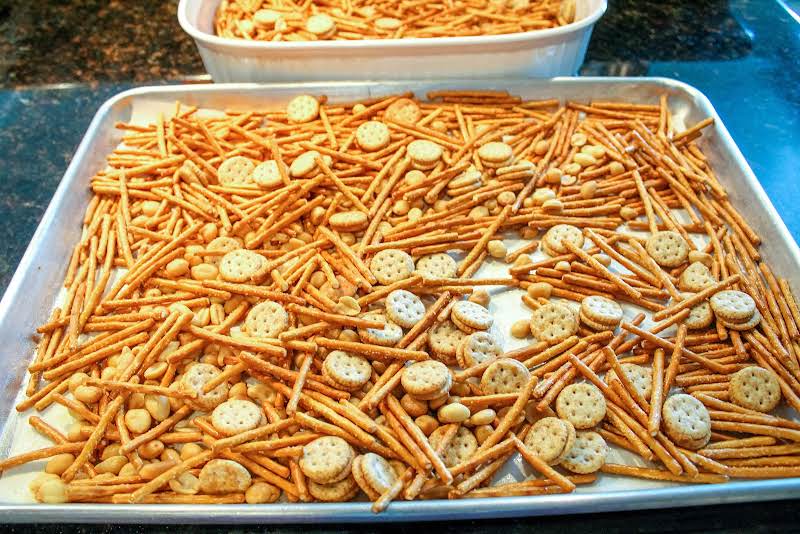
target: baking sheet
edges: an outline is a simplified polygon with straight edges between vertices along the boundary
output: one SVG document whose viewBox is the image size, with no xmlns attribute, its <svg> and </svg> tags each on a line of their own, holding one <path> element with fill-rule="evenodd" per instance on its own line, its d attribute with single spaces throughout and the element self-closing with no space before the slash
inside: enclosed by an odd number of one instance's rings
<svg viewBox="0 0 800 534">
<path fill-rule="evenodd" d="M 172 113 L 175 100 L 205 108 L 228 109 L 244 108 L 259 109 L 281 105 L 298 93 L 327 94 L 331 101 L 350 101 L 413 89 L 422 98 L 427 90 L 438 88 L 504 89 L 528 99 L 556 97 L 584 101 L 595 99 L 653 103 L 664 91 L 670 95 L 670 106 L 677 123 L 692 124 L 712 114 L 718 122 L 703 138 L 701 145 L 734 203 L 764 240 L 761 250 L 779 276 L 786 276 L 797 287 L 800 252 L 708 101 L 698 91 L 677 82 L 661 79 L 567 78 L 533 82 L 475 81 L 250 85 L 179 86 L 137 89 L 119 95 L 101 107 L 41 222 L 0 306 L 0 345 L 6 349 L 0 357 L 0 413 L 4 419 L 0 450 L 4 457 L 51 444 L 29 428 L 26 418 L 34 412 L 19 414 L 12 408 L 26 379 L 25 368 L 33 356 L 34 344 L 28 339 L 32 329 L 43 321 L 56 301 L 71 247 L 79 237 L 80 227 L 74 222 L 82 215 L 89 198 L 87 183 L 92 175 L 105 166 L 105 156 L 119 144 L 123 133 L 112 128 L 116 121 L 151 123 L 158 112 Z M 32 505 L 26 483 L 42 470 L 43 462 L 37 462 L 6 472 L 0 480 L 0 518 L 10 521 L 185 522 L 320 521 L 407 520 L 535 515 L 677 506 L 797 497 L 800 493 L 800 479 L 736 482 L 710 486 L 689 486 L 601 474 L 597 484 L 580 487 L 574 494 L 451 501 L 394 502 L 383 514 L 372 514 L 367 503 L 318 504 L 226 505 L 199 508 L 188 505 Z M 493 328 L 505 339 L 507 350 L 526 344 L 509 338 L 510 323 L 531 313 L 520 305 L 518 290 L 495 294 L 490 305 L 496 322 Z M 66 409 L 57 405 L 47 409 L 43 417 L 64 429 L 69 420 Z M 519 478 L 530 472 L 517 460 L 498 476 L 503 479 Z M 481 277 L 505 274 L 506 264 L 490 261 L 477 275 Z M 608 461 L 630 463 L 632 456 L 622 452 L 611 452 Z M 505 242 L 512 251 L 523 241 L 510 239 Z M 626 306 L 626 318 L 632 317 L 636 309 Z"/>
</svg>

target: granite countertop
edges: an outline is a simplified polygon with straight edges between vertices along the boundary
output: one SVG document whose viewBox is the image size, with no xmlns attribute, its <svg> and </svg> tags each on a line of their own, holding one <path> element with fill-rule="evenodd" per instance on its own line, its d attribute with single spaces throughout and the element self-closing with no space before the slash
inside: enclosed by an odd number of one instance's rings
<svg viewBox="0 0 800 534">
<path fill-rule="evenodd" d="M 0 241 L 0 294 L 4 291 L 54 191 L 95 111 L 109 96 L 138 85 L 209 81 L 192 41 L 179 27 L 175 16 L 178 0 L 0 0 Z M 710 98 L 796 240 L 800 240 L 800 216 L 794 206 L 800 199 L 800 149 L 800 20 L 797 0 L 610 0 L 608 12 L 595 29 L 581 75 L 666 76 L 694 85 Z M 646 532 L 679 531 L 726 532 L 792 530 L 798 528 L 798 500 L 766 503 L 708 506 L 699 508 L 476 522 L 452 522 L 430 526 L 443 533 L 473 531 L 602 532 Z M 404 531 L 412 527 L 402 525 L 384 529 Z M 17 527 L 10 530 L 32 532 L 34 527 Z M 364 529 L 344 526 L 337 530 L 346 532 Z M 306 532 L 322 531 L 316 526 L 301 529 Z M 162 527 L 170 532 L 181 527 Z M 197 532 L 211 529 L 191 527 Z M 299 529 L 275 528 L 295 532 Z"/>
</svg>

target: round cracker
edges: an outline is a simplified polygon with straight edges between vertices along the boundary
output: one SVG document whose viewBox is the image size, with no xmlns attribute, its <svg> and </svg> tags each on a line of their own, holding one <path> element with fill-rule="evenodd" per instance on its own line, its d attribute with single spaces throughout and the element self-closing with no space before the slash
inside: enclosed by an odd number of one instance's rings
<svg viewBox="0 0 800 534">
<path fill-rule="evenodd" d="M 503 352 L 502 346 L 495 336 L 489 332 L 481 331 L 466 336 L 457 346 L 456 357 L 459 365 L 463 368 L 467 368 L 501 356 Z"/>
<path fill-rule="evenodd" d="M 369 265 L 370 270 L 380 284 L 389 285 L 406 279 L 411 276 L 415 269 L 414 262 L 411 256 L 404 251 L 395 249 L 384 249 L 375 254 Z"/>
<path fill-rule="evenodd" d="M 457 263 L 452 257 L 445 253 L 437 253 L 420 257 L 416 263 L 416 272 L 426 278 L 430 279 L 451 278 L 456 276 L 457 272 Z"/>
<path fill-rule="evenodd" d="M 600 389 L 591 383 L 574 383 L 565 387 L 557 397 L 556 410 L 560 418 L 569 421 L 577 429 L 586 429 L 594 427 L 602 421 L 606 413 L 606 401 Z"/>
<path fill-rule="evenodd" d="M 570 308 L 562 304 L 556 303 L 548 303 L 538 308 L 532 315 L 530 323 L 532 335 L 538 340 L 546 342 L 550 344 L 555 344 L 565 340 L 576 333 L 578 329 L 578 321 L 576 316 Z"/>
<path fill-rule="evenodd" d="M 406 290 L 401 289 L 390 292 L 386 299 L 386 314 L 389 319 L 404 328 L 411 328 L 417 324 L 425 316 L 425 306 L 420 298 L 416 295 Z"/>
<path fill-rule="evenodd" d="M 270 188 L 274 188 L 283 185 L 283 181 L 278 166 L 278 162 L 274 160 L 268 160 L 261 163 L 253 169 L 252 178 L 255 183 L 261 187 Z"/>
<path fill-rule="evenodd" d="M 382 494 L 389 490 L 397 480 L 397 476 L 391 464 L 381 456 L 371 452 L 363 454 L 361 461 L 361 471 L 367 484 L 378 494 Z"/>
<path fill-rule="evenodd" d="M 213 411 L 211 415 L 211 422 L 215 429 L 225 436 L 230 436 L 256 428 L 261 423 L 262 417 L 261 407 L 248 400 L 238 399 L 228 399 L 217 406 Z"/>
<path fill-rule="evenodd" d="M 369 380 L 372 374 L 372 367 L 368 360 L 360 355 L 355 355 L 342 351 L 336 350 L 329 352 L 323 363 L 322 369 L 325 376 L 343 389 L 352 391 L 359 389 L 365 385 Z"/>
<path fill-rule="evenodd" d="M 478 442 L 472 431 L 462 425 L 457 431 L 448 446 L 440 456 L 447 467 L 452 467 L 468 460 L 474 456 L 479 447 Z M 437 449 L 446 430 L 446 426 L 441 426 L 432 432 L 429 438 L 429 442 L 434 449 Z"/>
<path fill-rule="evenodd" d="M 252 174 L 256 165 L 249 159 L 243 156 L 235 156 L 226 159 L 221 163 L 217 170 L 217 174 L 218 180 L 221 185 L 239 185 L 253 183 Z"/>
<path fill-rule="evenodd" d="M 389 128 L 381 121 L 368 121 L 360 125 L 356 130 L 355 138 L 360 148 L 368 152 L 372 152 L 380 150 L 389 145 L 391 138 Z"/>
<path fill-rule="evenodd" d="M 289 317 L 287 312 L 281 304 L 276 302 L 267 300 L 257 304 L 250 309 L 246 317 L 244 327 L 245 332 L 252 337 L 265 338 L 275 338 L 281 333 L 287 330 Z"/>
<path fill-rule="evenodd" d="M 203 392 L 206 383 L 217 377 L 220 373 L 219 369 L 212 365 L 204 363 L 195 363 L 186 370 L 181 377 L 180 382 L 180 387 L 182 391 L 196 395 L 192 398 L 187 398 L 185 401 L 188 405 L 196 410 L 203 411 L 211 411 L 221 403 L 227 399 L 228 391 L 229 387 L 227 382 L 223 382 L 207 393 Z"/>
<path fill-rule="evenodd" d="M 564 224 L 560 224 L 552 227 L 544 234 L 541 243 L 545 252 L 552 257 L 569 253 L 569 249 L 564 246 L 562 242 L 565 241 L 572 243 L 578 248 L 582 248 L 584 241 L 584 236 L 580 229 L 572 225 Z"/>
<path fill-rule="evenodd" d="M 248 249 L 238 249 L 227 253 L 222 257 L 219 267 L 219 273 L 224 280 L 229 282 L 242 283 L 248 282 L 257 283 L 266 272 L 268 265 L 267 260 L 261 255 Z"/>
<path fill-rule="evenodd" d="M 623 311 L 620 305 L 616 302 L 603 296 L 596 295 L 592 295 L 584 298 L 581 302 L 580 311 L 583 317 L 594 323 L 599 323 L 604 325 L 615 326 L 619 324 L 623 317 Z"/>
<path fill-rule="evenodd" d="M 443 154 L 443 150 L 441 146 L 431 141 L 418 139 L 411 142 L 407 147 L 406 153 L 416 167 L 423 170 L 433 168 L 440 160 Z"/>
<path fill-rule="evenodd" d="M 450 371 L 445 364 L 435 360 L 424 360 L 426 361 L 416 362 L 405 368 L 404 367 L 401 383 L 403 387 L 408 394 L 421 400 L 429 400 L 441 396 L 443 391 L 446 393 L 452 384 L 452 376 Z"/>
<path fill-rule="evenodd" d="M 385 117 L 390 120 L 413 125 L 417 123 L 422 116 L 422 112 L 419 106 L 414 100 L 407 98 L 400 98 L 388 106 L 385 111 Z M 376 25 L 380 25 L 382 21 L 387 21 L 391 20 L 399 22 L 397 19 L 383 18 L 376 20 Z"/>
<path fill-rule="evenodd" d="M 456 358 L 458 345 L 467 335 L 450 320 L 446 320 L 433 326 L 428 333 L 428 345 L 435 357 L 442 359 L 452 360 Z"/>
<path fill-rule="evenodd" d="M 319 116 L 320 105 L 317 99 L 309 95 L 298 95 L 289 102 L 286 109 L 287 118 L 290 123 L 306 123 L 316 120 Z"/>
<path fill-rule="evenodd" d="M 689 251 L 689 246 L 681 235 L 676 232 L 667 230 L 654 233 L 646 242 L 646 250 L 653 260 L 660 266 L 669 268 L 678 266 L 685 262 L 688 257 Z"/>
<path fill-rule="evenodd" d="M 355 210 L 334 213 L 329 219 L 329 225 L 334 229 L 338 231 L 349 232 L 356 232 L 365 229 L 368 224 L 368 217 L 366 213 L 356 210 Z"/>
<path fill-rule="evenodd" d="M 387 319 L 385 315 L 377 312 L 372 312 L 364 314 L 363 318 L 379 321 L 385 323 L 384 329 L 365 328 L 358 328 L 358 334 L 361 340 L 367 343 L 383 346 L 393 346 L 403 338 L 403 331 L 401 327 Z"/>
<path fill-rule="evenodd" d="M 647 369 L 641 366 L 631 363 L 622 363 L 620 366 L 628 379 L 639 394 L 645 399 L 649 399 L 652 392 L 652 373 Z M 610 370 L 606 375 L 606 381 L 608 384 L 612 380 L 617 380 L 615 370 Z"/>
<path fill-rule="evenodd" d="M 666 434 L 678 445 L 692 449 L 698 449 L 705 445 L 710 439 L 711 433 L 711 420 L 707 409 L 700 401 L 690 395 L 684 394 L 676 394 L 667 398 L 663 405 L 662 412 L 662 417 Z"/>
<path fill-rule="evenodd" d="M 520 361 L 510 358 L 502 358 L 489 365 L 484 372 L 481 378 L 481 388 L 484 394 L 517 393 L 521 391 L 530 379 L 530 371 Z"/>
<path fill-rule="evenodd" d="M 781 399 L 781 392 L 780 385 L 777 375 L 773 372 L 758 366 L 748 366 L 736 372 L 730 379 L 728 391 L 731 402 L 743 407 L 760 412 L 766 413 L 774 409 L 779 403 Z"/>
<path fill-rule="evenodd" d="M 681 290 L 696 293 L 712 285 L 716 282 L 709 268 L 701 262 L 697 261 L 690 264 L 681 274 L 678 281 L 678 286 Z"/>
<path fill-rule="evenodd" d="M 736 290 L 723 290 L 712 295 L 709 301 L 714 314 L 719 318 L 727 322 L 734 323 L 746 323 L 753 317 L 756 312 L 756 307 L 754 299 L 746 293 Z"/>
<path fill-rule="evenodd" d="M 240 464 L 234 461 L 225 459 L 212 459 L 204 465 L 199 474 L 200 492 L 211 495 L 243 492 L 252 484 L 252 478 L 248 470 Z"/>
<path fill-rule="evenodd" d="M 303 455 L 299 461 L 299 465 L 306 477 L 321 484 L 331 484 L 344 479 L 350 474 L 352 462 L 355 454 L 352 448 L 344 439 L 334 436 L 323 436 L 312 441 L 303 447 Z"/>
<path fill-rule="evenodd" d="M 320 484 L 312 480 L 308 480 L 308 492 L 317 500 L 323 502 L 345 502 L 351 500 L 358 492 L 359 488 L 353 476 L 348 476 L 342 480 L 331 484 Z"/>
<path fill-rule="evenodd" d="M 545 417 L 535 422 L 524 439 L 524 445 L 543 461 L 551 465 L 555 465 L 564 458 L 571 448 L 575 440 L 576 434 L 574 427 L 567 421 L 554 417 Z"/>
<path fill-rule="evenodd" d="M 608 446 L 602 436 L 596 432 L 588 431 L 576 432 L 576 437 L 572 446 L 567 454 L 560 464 L 564 468 L 575 473 L 582 474 L 588 474 L 598 471 L 604 464 L 608 450 Z"/>
<path fill-rule="evenodd" d="M 493 318 L 486 308 L 476 303 L 468 301 L 460 300 L 454 305 L 451 312 L 451 317 L 453 321 L 464 325 L 471 329 L 486 330 L 492 326 L 493 322 Z"/>
</svg>

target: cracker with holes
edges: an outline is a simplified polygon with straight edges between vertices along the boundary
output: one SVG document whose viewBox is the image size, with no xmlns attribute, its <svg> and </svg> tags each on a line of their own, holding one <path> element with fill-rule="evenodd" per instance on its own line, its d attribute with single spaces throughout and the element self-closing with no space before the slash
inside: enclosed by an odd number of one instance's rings
<svg viewBox="0 0 800 534">
<path fill-rule="evenodd" d="M 308 481 L 308 491 L 310 495 L 320 502 L 343 502 L 351 500 L 358 492 L 359 488 L 353 476 L 349 476 L 340 481 L 329 484 L 321 484 L 311 480 Z"/>
<path fill-rule="evenodd" d="M 404 369 L 401 383 L 406 392 L 413 397 L 420 400 L 430 400 L 439 397 L 448 392 L 452 384 L 452 376 L 450 371 L 444 363 L 433 360 L 425 360 L 427 361 L 416 362 Z"/>
<path fill-rule="evenodd" d="M 709 268 L 701 262 L 697 261 L 690 264 L 681 274 L 678 281 L 678 287 L 683 291 L 696 293 L 712 285 L 716 282 Z"/>
<path fill-rule="evenodd" d="M 487 330 L 493 325 L 493 318 L 486 308 L 476 303 L 462 300 L 457 302 L 453 307 L 451 313 L 451 319 L 457 325 L 462 325 L 472 330 Z"/>
<path fill-rule="evenodd" d="M 401 327 L 387 319 L 385 315 L 377 312 L 372 312 L 364 314 L 363 318 L 384 322 L 385 326 L 381 329 L 369 328 L 359 328 L 357 332 L 361 340 L 367 343 L 383 346 L 393 346 L 403 338 L 403 331 Z"/>
<path fill-rule="evenodd" d="M 389 285 L 403 280 L 408 278 L 413 274 L 415 267 L 412 257 L 405 251 L 394 249 L 384 249 L 375 254 L 369 265 L 370 270 L 380 284 Z"/>
<path fill-rule="evenodd" d="M 646 243 L 646 250 L 651 257 L 658 265 L 668 268 L 676 267 L 685 262 L 688 257 L 689 251 L 689 246 L 681 235 L 676 232 L 667 230 L 654 233 L 648 239 Z"/>
<path fill-rule="evenodd" d="M 565 387 L 557 397 L 556 410 L 560 418 L 569 421 L 577 429 L 586 429 L 594 427 L 602 421 L 606 413 L 606 404 L 604 396 L 598 387 L 589 383 L 574 383 Z"/>
<path fill-rule="evenodd" d="M 194 398 L 186 399 L 186 403 L 196 410 L 203 411 L 211 411 L 221 403 L 226 400 L 229 388 L 227 382 L 224 382 L 207 393 L 202 392 L 206 383 L 214 379 L 220 374 L 220 370 L 215 366 L 205 363 L 195 363 L 186 370 L 181 377 L 180 382 L 180 389 L 186 393 L 196 395 Z"/>
<path fill-rule="evenodd" d="M 631 363 L 622 363 L 620 366 L 628 379 L 641 397 L 645 399 L 649 399 L 652 392 L 652 373 L 647 369 L 641 366 Z M 606 375 L 606 384 L 613 380 L 617 380 L 615 370 L 610 370 Z"/>
<path fill-rule="evenodd" d="M 708 328 L 714 322 L 714 315 L 708 301 L 703 301 L 692 307 L 688 316 L 683 322 L 689 330 L 698 330 Z M 684 298 L 688 298 L 689 295 L 684 295 Z"/>
<path fill-rule="evenodd" d="M 728 389 L 729 397 L 732 402 L 745 408 L 765 413 L 769 412 L 777 406 L 781 399 L 781 393 L 780 384 L 777 376 L 774 372 L 758 366 L 748 366 L 736 372 L 731 378 Z"/>
<path fill-rule="evenodd" d="M 393 290 L 386 298 L 386 316 L 393 322 L 405 328 L 412 328 L 422 319 L 425 314 L 425 307 L 421 299 L 416 295 L 406 290 Z"/>
<path fill-rule="evenodd" d="M 748 321 L 740 323 L 726 321 L 718 317 L 717 320 L 724 326 L 729 329 L 739 331 L 745 331 L 750 330 L 754 328 L 760 324 L 762 317 L 760 313 L 756 310 L 754 314 Z"/>
<path fill-rule="evenodd" d="M 574 244 L 577 248 L 582 248 L 584 243 L 584 236 L 580 229 L 572 225 L 564 224 L 560 224 L 552 227 L 545 233 L 541 241 L 541 246 L 544 252 L 551 256 L 557 256 L 569 253 L 569 249 L 563 244 L 563 240 Z"/>
<path fill-rule="evenodd" d="M 434 142 L 426 140 L 414 140 L 407 147 L 407 154 L 416 169 L 425 170 L 433 168 L 441 159 L 443 154 L 443 150 L 441 146 Z"/>
<path fill-rule="evenodd" d="M 218 180 L 221 185 L 237 185 L 248 184 L 253 182 L 252 176 L 255 166 L 251 160 L 243 156 L 235 156 L 226 159 L 222 162 L 217 170 Z"/>
<path fill-rule="evenodd" d="M 268 266 L 267 260 L 261 255 L 250 250 L 244 249 L 238 249 L 227 253 L 222 257 L 219 267 L 219 272 L 224 281 L 239 283 L 258 283 L 266 273 Z"/>
<path fill-rule="evenodd" d="M 707 444 L 711 436 L 711 420 L 707 409 L 698 399 L 686 394 L 676 394 L 667 398 L 663 405 L 662 416 L 664 427 L 668 436 L 678 445 L 693 450 L 701 448 Z"/>
<path fill-rule="evenodd" d="M 503 358 L 494 362 L 488 366 L 482 375 L 480 385 L 484 394 L 516 393 L 522 391 L 525 386 L 530 379 L 530 372 L 525 365 L 518 361 L 510 358 Z"/>
<path fill-rule="evenodd" d="M 457 263 L 450 255 L 443 253 L 436 253 L 429 255 L 423 256 L 418 259 L 416 263 L 416 272 L 426 278 L 430 279 L 451 278 L 456 276 L 457 272 Z"/>
<path fill-rule="evenodd" d="M 468 335 L 457 345 L 456 356 L 459 366 L 466 368 L 500 357 L 503 353 L 502 347 L 496 337 L 489 332 L 481 331 Z"/>
<path fill-rule="evenodd" d="M 344 439 L 334 436 L 325 436 L 316 439 L 303 447 L 303 454 L 299 461 L 299 465 L 302 471 L 309 479 L 322 484 L 331 484 L 342 480 L 349 476 L 353 459 L 355 454 L 352 448 Z"/>
<path fill-rule="evenodd" d="M 419 121 L 422 116 L 422 112 L 419 106 L 415 101 L 408 98 L 400 98 L 388 106 L 385 111 L 385 117 L 390 120 L 397 122 L 414 125 Z"/>
<path fill-rule="evenodd" d="M 365 229 L 368 224 L 368 218 L 366 213 L 356 210 L 349 211 L 338 212 L 332 215 L 329 220 L 329 225 L 334 229 L 341 232 L 356 232 Z"/>
<path fill-rule="evenodd" d="M 555 465 L 565 458 L 569 452 L 576 438 L 576 430 L 570 422 L 554 417 L 545 417 L 534 423 L 524 440 L 524 445 L 543 461 L 551 465 Z"/>
<path fill-rule="evenodd" d="M 592 295 L 584 298 L 581 302 L 580 311 L 581 319 L 587 320 L 590 327 L 594 324 L 599 324 L 608 327 L 616 327 L 621 321 L 623 317 L 623 311 L 620 305 L 616 302 L 605 297 L 596 295 Z"/>
<path fill-rule="evenodd" d="M 216 252 L 221 252 L 226 253 L 243 248 L 241 242 L 232 237 L 224 236 L 219 236 L 210 241 L 206 247 L 206 250 Z M 205 263 L 219 265 L 223 256 L 213 255 L 209 256 L 205 256 L 204 259 Z"/>
<path fill-rule="evenodd" d="M 484 166 L 490 168 L 498 168 L 510 164 L 513 159 L 513 151 L 511 146 L 505 143 L 496 141 L 491 141 L 480 146 L 477 152 L 480 159 Z"/>
<path fill-rule="evenodd" d="M 433 357 L 449 365 L 456 363 L 456 358 L 458 346 L 467 335 L 450 320 L 446 320 L 433 326 L 428 333 L 428 337 L 427 341 Z"/>
<path fill-rule="evenodd" d="M 304 178 L 309 176 L 317 170 L 316 158 L 320 157 L 320 153 L 312 150 L 304 152 L 295 158 L 289 166 L 289 176 L 297 178 Z"/>
<path fill-rule="evenodd" d="M 711 296 L 709 300 L 712 310 L 718 319 L 731 323 L 745 323 L 752 319 L 756 312 L 756 307 L 754 299 L 746 293 L 736 290 L 724 290 L 718 292 Z"/>
<path fill-rule="evenodd" d="M 468 460 L 474 456 L 477 451 L 479 446 L 476 438 L 472 432 L 468 428 L 461 426 L 458 430 L 448 446 L 441 455 L 443 461 L 447 467 L 452 467 Z M 429 442 L 433 448 L 437 449 L 446 430 L 446 426 L 440 426 L 430 434 Z"/>
<path fill-rule="evenodd" d="M 333 18 L 323 13 L 318 13 L 313 15 L 312 15 L 306 20 L 305 29 L 309 32 L 317 36 L 318 39 L 327 39 L 334 36 L 337 30 L 336 23 Z"/>
<path fill-rule="evenodd" d="M 258 186 L 266 188 L 275 188 L 284 184 L 278 167 L 278 163 L 274 160 L 268 160 L 255 167 L 252 173 L 252 180 Z"/>
<path fill-rule="evenodd" d="M 228 399 L 217 406 L 213 411 L 211 415 L 211 422 L 215 429 L 225 436 L 230 436 L 256 428 L 261 423 L 262 417 L 261 407 L 248 400 L 238 399 Z"/>
<path fill-rule="evenodd" d="M 394 469 L 388 461 L 381 456 L 372 452 L 368 452 L 363 455 L 361 459 L 361 471 L 367 484 L 378 494 L 383 494 L 396 482 L 397 476 Z"/>
<path fill-rule="evenodd" d="M 293 98 L 287 105 L 286 112 L 288 120 L 293 123 L 306 123 L 316 120 L 319 116 L 320 105 L 317 99 L 309 95 L 300 95 Z"/>
<path fill-rule="evenodd" d="M 548 303 L 535 310 L 531 316 L 530 325 L 532 335 L 538 340 L 553 344 L 563 341 L 576 333 L 578 329 L 578 320 L 573 310 L 564 304 L 556 303 Z"/>
<path fill-rule="evenodd" d="M 212 459 L 204 465 L 199 474 L 200 491 L 204 494 L 213 495 L 243 492 L 252 484 L 252 478 L 248 470 L 240 464 L 234 461 L 225 459 Z"/>
<path fill-rule="evenodd" d="M 322 367 L 323 375 L 333 382 L 336 386 L 349 391 L 357 390 L 364 386 L 369 380 L 372 374 L 372 367 L 367 359 L 359 355 L 354 355 L 343 351 L 335 350 L 327 354 Z"/>
<path fill-rule="evenodd" d="M 587 474 L 596 472 L 604 465 L 608 449 L 607 444 L 599 433 L 591 431 L 582 431 L 576 433 L 575 441 L 567 454 L 560 464 L 564 468 L 574 473 L 581 474 Z"/>
<path fill-rule="evenodd" d="M 358 486 L 367 496 L 372 501 L 377 500 L 381 495 L 375 491 L 368 482 L 364 474 L 362 466 L 363 455 L 359 455 L 354 458 L 352 465 L 352 475 Z"/>
<path fill-rule="evenodd" d="M 275 338 L 288 328 L 288 314 L 282 305 L 273 301 L 264 301 L 252 307 L 249 311 L 245 319 L 244 330 L 249 336 L 260 338 Z"/>
<path fill-rule="evenodd" d="M 375 120 L 365 122 L 358 127 L 355 135 L 356 141 L 361 149 L 367 152 L 372 152 L 380 150 L 388 146 L 391 140 L 390 132 L 388 128 L 384 123 Z"/>
</svg>

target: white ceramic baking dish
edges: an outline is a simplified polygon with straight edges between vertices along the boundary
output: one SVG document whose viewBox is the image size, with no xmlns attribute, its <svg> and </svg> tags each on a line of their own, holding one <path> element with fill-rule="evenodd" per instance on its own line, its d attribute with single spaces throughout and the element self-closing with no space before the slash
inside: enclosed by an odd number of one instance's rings
<svg viewBox="0 0 800 534">
<path fill-rule="evenodd" d="M 214 15 L 221 0 L 180 0 L 178 15 L 181 26 L 195 41 L 206 68 L 216 82 L 254 82 L 344 80 L 368 80 L 482 78 L 545 78 L 575 74 L 582 63 L 594 25 L 607 9 L 607 0 L 576 0 L 576 22 L 556 28 L 501 35 L 439 38 L 399 39 L 348 41 L 268 42 L 218 37 L 214 33 Z"/>
</svg>

